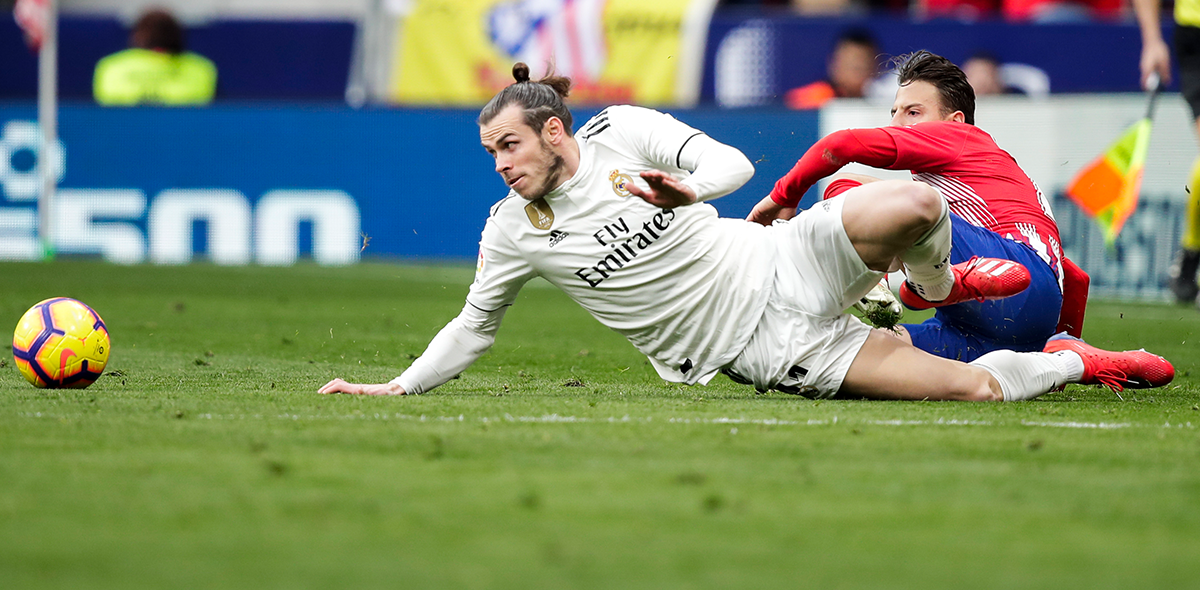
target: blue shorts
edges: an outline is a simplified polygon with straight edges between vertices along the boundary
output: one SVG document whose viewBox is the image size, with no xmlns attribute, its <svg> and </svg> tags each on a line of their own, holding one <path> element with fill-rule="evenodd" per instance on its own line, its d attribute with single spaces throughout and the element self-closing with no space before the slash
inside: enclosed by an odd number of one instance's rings
<svg viewBox="0 0 1200 590">
<path fill-rule="evenodd" d="M 992 231 L 974 226 L 956 215 L 951 214 L 952 238 L 951 264 L 963 263 L 973 256 L 1005 259 L 1023 264 L 1031 273 L 1031 286 L 1023 292 L 1008 298 L 982 302 L 968 301 L 936 309 L 936 315 L 920 324 L 905 324 L 915 346 L 937 356 L 969 362 L 991 351 L 1005 349 L 1021 352 L 1040 351 L 1057 327 L 1062 303 L 1062 295 L 1057 278 L 1049 265 L 1029 246 L 1002 237 Z"/>
</svg>

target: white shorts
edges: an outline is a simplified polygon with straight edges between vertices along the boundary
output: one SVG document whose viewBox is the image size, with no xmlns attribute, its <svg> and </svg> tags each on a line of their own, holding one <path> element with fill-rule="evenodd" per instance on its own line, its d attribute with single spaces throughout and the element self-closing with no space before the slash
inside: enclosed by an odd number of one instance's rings
<svg viewBox="0 0 1200 590">
<path fill-rule="evenodd" d="M 843 198 L 838 197 L 823 201 L 786 222 L 777 222 L 772 227 L 776 250 L 774 283 L 764 314 L 745 349 L 725 371 L 733 380 L 753 385 L 761 391 L 773 389 L 814 398 L 829 398 L 837 393 L 852 362 L 865 342 L 872 328 L 844 311 L 868 292 L 885 274 L 866 267 L 846 235 L 841 216 Z"/>
</svg>

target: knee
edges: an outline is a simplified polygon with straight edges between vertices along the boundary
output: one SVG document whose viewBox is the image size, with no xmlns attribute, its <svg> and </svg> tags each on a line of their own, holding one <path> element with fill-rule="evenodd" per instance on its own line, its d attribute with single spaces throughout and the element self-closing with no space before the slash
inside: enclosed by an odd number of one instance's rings
<svg viewBox="0 0 1200 590">
<path fill-rule="evenodd" d="M 879 213 L 886 211 L 888 218 L 895 222 L 902 233 L 915 239 L 925 234 L 937 224 L 941 218 L 944 206 L 941 194 L 931 186 L 921 182 L 894 180 L 886 182 L 886 201 L 875 204 L 875 211 Z"/>
<path fill-rule="evenodd" d="M 924 231 L 933 227 L 941 218 L 944 206 L 941 194 L 931 186 L 920 182 L 909 182 L 901 193 L 901 197 L 904 201 L 906 209 L 911 212 L 914 224 Z"/>
</svg>

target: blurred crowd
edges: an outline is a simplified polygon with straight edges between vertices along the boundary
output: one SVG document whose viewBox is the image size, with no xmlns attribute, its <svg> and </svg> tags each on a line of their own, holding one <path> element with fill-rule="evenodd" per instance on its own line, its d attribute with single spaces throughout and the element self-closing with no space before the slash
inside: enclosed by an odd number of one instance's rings
<svg viewBox="0 0 1200 590">
<path fill-rule="evenodd" d="M 490 69 L 474 65 L 492 54 L 475 49 L 484 42 L 517 60 L 568 67 L 579 88 L 575 101 L 631 101 L 638 67 L 605 68 L 609 58 L 631 64 L 657 62 L 630 58 L 639 42 L 651 47 L 675 33 L 634 6 L 612 18 L 620 27 L 589 19 L 556 18 L 555 11 L 574 4 L 572 0 L 441 0 L 480 8 L 469 16 L 491 23 L 475 43 L 442 42 L 451 35 L 412 36 L 401 33 L 410 20 L 421 26 L 458 24 L 427 11 L 363 21 L 201 20 L 173 16 L 199 4 L 223 5 L 220 0 L 167 0 L 171 7 L 126 14 L 108 23 L 71 9 L 84 0 L 61 0 L 67 7 L 59 91 L 67 98 L 81 98 L 86 91 L 102 105 L 204 105 L 215 100 L 274 98 L 337 99 L 408 103 L 470 102 L 460 95 L 491 83 Z M 1092 83 L 1094 79 L 1132 78 L 1117 70 L 1085 72 L 1067 63 L 1084 65 L 1099 50 L 1124 61 L 1140 49 L 1129 42 L 1135 31 L 1133 6 L 1143 0 L 719 0 L 708 39 L 712 55 L 689 50 L 713 84 L 699 88 L 702 100 L 733 107 L 784 103 L 794 109 L 818 108 L 833 98 L 892 99 L 896 88 L 888 57 L 925 45 L 946 54 L 967 72 L 977 95 L 1016 94 L 1038 97 L 1054 92 L 1127 92 L 1134 89 L 1116 82 Z M 8 69 L 0 79 L 0 97 L 30 97 L 36 91 L 36 63 L 7 30 L 0 32 L 0 65 L 20 57 L 19 70 Z M 1085 42 L 1053 43 L 1057 35 L 1039 23 L 1085 23 L 1064 29 L 1087 29 Z M 428 53 L 452 56 L 435 67 L 412 50 L 398 50 L 398 39 L 420 39 Z M 404 95 L 405 88 L 429 88 L 434 79 L 443 93 Z M 671 90 L 665 90 L 645 100 L 649 103 L 672 102 Z M 1144 0 L 1158 4 L 1163 15 L 1171 14 L 1174 0 Z M 82 83 L 84 62 L 96 65 L 86 88 Z M 116 10 L 119 0 L 88 0 Z M 415 84 L 402 76 L 425 67 Z M 1169 49 L 1154 42 L 1162 65 Z M 403 55 L 414 55 L 405 67 L 392 64 Z M 116 44 L 115 23 L 124 29 L 121 46 Z M 0 8 L 11 7 L 15 0 L 0 0 Z M 1045 41 L 1031 51 L 1029 40 Z M 127 0 L 130 10 L 144 0 Z M 247 4 L 286 0 L 245 0 Z M 327 0 L 331 5 L 359 0 Z M 530 6 L 546 12 L 525 14 Z M 1182 7 L 1200 0 L 1178 0 Z M 659 72 L 645 78 L 668 79 Z M 618 42 L 604 37 L 620 33 Z"/>
<path fill-rule="evenodd" d="M 786 91 L 784 101 L 789 108 L 802 110 L 819 108 L 833 98 L 872 98 L 888 102 L 894 97 L 897 86 L 894 73 L 888 63 L 881 63 L 881 54 L 878 44 L 870 32 L 864 29 L 849 29 L 840 34 L 826 60 L 826 78 Z M 1038 98 L 1048 95 L 1050 91 L 1050 77 L 1041 69 L 1028 64 L 1003 62 L 989 51 L 978 51 L 958 66 L 964 71 L 976 96 L 1015 94 Z"/>
<path fill-rule="evenodd" d="M 1127 0 L 721 0 L 720 6 L 763 6 L 786 7 L 799 14 L 808 15 L 843 15 L 870 12 L 906 13 L 921 19 L 948 18 L 963 20 L 1003 19 L 1011 22 L 1034 23 L 1062 23 L 1067 22 L 1114 21 L 1132 17 Z"/>
</svg>

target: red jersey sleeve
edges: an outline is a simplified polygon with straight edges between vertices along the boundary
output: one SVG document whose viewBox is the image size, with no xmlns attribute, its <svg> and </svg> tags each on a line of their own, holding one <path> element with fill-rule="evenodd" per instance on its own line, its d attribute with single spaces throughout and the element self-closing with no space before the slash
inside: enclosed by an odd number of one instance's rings
<svg viewBox="0 0 1200 590">
<path fill-rule="evenodd" d="M 897 150 L 892 138 L 883 128 L 842 130 L 830 134 L 815 143 L 800 159 L 790 172 L 777 182 L 770 196 L 778 204 L 788 207 L 795 207 L 803 197 L 804 193 L 820 179 L 835 173 L 847 163 L 856 162 L 879 168 L 889 168 L 895 161 Z"/>
<path fill-rule="evenodd" d="M 950 121 L 933 121 L 905 127 L 891 127 L 881 128 L 892 138 L 896 151 L 896 157 L 891 169 L 921 171 L 938 170 L 960 160 L 968 145 L 970 135 L 975 128 L 971 125 Z"/>
<path fill-rule="evenodd" d="M 770 198 L 780 205 L 794 207 L 808 189 L 820 179 L 832 174 L 848 163 L 854 162 L 878 168 L 900 170 L 937 170 L 958 160 L 966 148 L 973 126 L 950 121 L 924 122 L 910 127 L 885 127 L 869 129 L 853 129 L 834 132 L 818 141 L 804 154 L 791 171 L 777 182 Z"/>
</svg>

